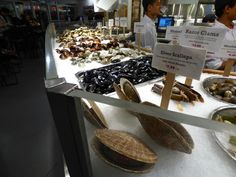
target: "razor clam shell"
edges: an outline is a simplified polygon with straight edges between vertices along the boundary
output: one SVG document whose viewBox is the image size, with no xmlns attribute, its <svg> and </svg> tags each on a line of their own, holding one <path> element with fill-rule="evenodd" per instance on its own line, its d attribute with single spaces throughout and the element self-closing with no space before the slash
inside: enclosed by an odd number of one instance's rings
<svg viewBox="0 0 236 177">
<path fill-rule="evenodd" d="M 170 121 L 158 118 L 157 118 L 143 114 L 138 114 L 138 118 L 142 126 L 149 136 L 159 144 L 170 149 L 175 150 L 189 154 L 191 154 L 194 146 L 194 143 L 191 136 L 183 126 L 177 123 Z M 157 106 L 153 104 L 148 102 L 141 103 L 146 105 L 153 106 Z"/>
</svg>

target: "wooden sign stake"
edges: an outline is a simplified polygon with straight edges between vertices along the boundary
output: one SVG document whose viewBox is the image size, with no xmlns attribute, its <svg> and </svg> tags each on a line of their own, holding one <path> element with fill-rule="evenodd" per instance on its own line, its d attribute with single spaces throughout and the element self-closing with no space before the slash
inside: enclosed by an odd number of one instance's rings
<svg viewBox="0 0 236 177">
<path fill-rule="evenodd" d="M 112 36 L 112 27 L 110 27 L 110 36 Z"/>
<path fill-rule="evenodd" d="M 191 86 L 192 85 L 193 79 L 189 78 L 186 78 L 185 84 L 188 86 Z"/>
<path fill-rule="evenodd" d="M 173 85 L 174 85 L 175 77 L 176 75 L 174 73 L 170 73 L 168 72 L 166 76 L 165 86 L 164 86 L 162 94 L 162 98 L 160 107 L 163 109 L 168 109 L 169 103 L 171 97 Z"/>
<path fill-rule="evenodd" d="M 223 76 L 224 76 L 228 77 L 230 74 L 230 73 L 235 61 L 234 59 L 228 59 L 227 63 L 226 61 L 226 66 L 225 67 Z"/>
<path fill-rule="evenodd" d="M 141 33 L 138 33 L 138 51 L 142 50 L 141 49 Z"/>
<path fill-rule="evenodd" d="M 116 31 L 118 37 L 119 34 L 119 28 L 118 25 Z"/>
</svg>

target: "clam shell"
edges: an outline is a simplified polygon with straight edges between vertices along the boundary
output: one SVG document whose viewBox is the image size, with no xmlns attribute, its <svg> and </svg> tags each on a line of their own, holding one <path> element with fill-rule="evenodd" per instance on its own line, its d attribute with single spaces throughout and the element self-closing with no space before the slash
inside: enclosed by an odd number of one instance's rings
<svg viewBox="0 0 236 177">
<path fill-rule="evenodd" d="M 108 128 L 108 125 L 102 113 L 96 104 L 97 103 L 95 103 L 91 101 L 89 101 L 91 108 L 89 108 L 89 107 L 82 99 L 81 103 L 84 111 L 85 118 L 92 124 L 96 127 L 99 128 Z"/>
<path fill-rule="evenodd" d="M 139 94 L 136 89 L 130 81 L 124 78 L 121 78 L 120 81 L 121 89 L 125 95 L 130 99 L 128 100 L 138 103 L 142 102 L 141 101 L 141 99 Z"/>
<path fill-rule="evenodd" d="M 119 98 L 123 100 L 127 100 L 128 102 L 129 99 L 122 91 L 119 85 L 117 85 L 114 81 L 113 86 L 115 91 Z"/>
<path fill-rule="evenodd" d="M 144 172 L 148 170 L 155 165 L 157 159 L 157 155 L 146 145 L 142 141 L 131 134 L 127 132 L 107 129 L 99 129 L 95 131 L 95 137 L 93 140 L 92 145 L 93 149 L 99 156 L 101 158 L 106 162 L 111 165 L 119 168 L 126 171 L 131 172 Z"/>
<path fill-rule="evenodd" d="M 130 101 L 130 99 L 124 94 L 119 85 L 117 85 L 114 81 L 113 86 L 115 91 L 119 98 L 122 100 Z M 132 111 L 127 110 L 129 113 L 135 116 L 137 116 L 137 113 Z"/>
<path fill-rule="evenodd" d="M 138 118 L 142 126 L 149 136 L 159 144 L 170 149 L 175 150 L 186 153 L 191 154 L 194 147 L 194 143 L 192 138 L 190 134 L 187 131 L 181 124 L 167 120 L 157 118 L 143 114 L 138 114 Z M 153 104 L 148 102 L 143 102 L 143 104 L 151 106 L 157 106 Z"/>
</svg>

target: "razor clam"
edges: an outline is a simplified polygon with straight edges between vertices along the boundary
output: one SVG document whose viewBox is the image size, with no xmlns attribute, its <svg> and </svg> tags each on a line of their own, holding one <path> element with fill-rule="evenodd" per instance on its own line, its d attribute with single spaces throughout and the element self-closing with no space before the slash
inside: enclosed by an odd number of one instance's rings
<svg viewBox="0 0 236 177">
<path fill-rule="evenodd" d="M 95 136 L 91 144 L 93 149 L 98 156 L 107 163 L 122 170 L 129 172 L 140 173 L 146 172 L 150 170 L 155 164 L 157 160 L 157 155 L 146 145 L 139 139 L 133 135 L 127 132 L 107 129 L 99 129 L 95 131 Z"/>
<path fill-rule="evenodd" d="M 148 135 L 155 141 L 159 144 L 170 149 L 175 150 L 189 154 L 191 154 L 194 147 L 194 143 L 192 138 L 190 134 L 188 132 L 181 124 L 167 120 L 150 116 L 144 114 L 138 113 L 137 114 L 138 118 L 142 126 Z M 144 102 L 141 104 L 157 107 L 156 105 L 148 102 Z"/>
<path fill-rule="evenodd" d="M 82 99 L 81 103 L 84 111 L 85 118 L 93 125 L 98 128 L 108 128 L 108 127 L 107 123 L 101 111 L 98 107 L 95 102 L 91 101 L 88 101 L 91 107 L 90 109 L 89 107 Z"/>
</svg>

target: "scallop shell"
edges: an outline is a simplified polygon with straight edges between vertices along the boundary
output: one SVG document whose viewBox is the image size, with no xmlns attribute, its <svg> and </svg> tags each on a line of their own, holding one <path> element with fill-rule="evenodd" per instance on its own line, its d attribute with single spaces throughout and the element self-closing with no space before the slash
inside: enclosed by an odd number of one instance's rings
<svg viewBox="0 0 236 177">
<path fill-rule="evenodd" d="M 106 162 L 111 165 L 119 168 L 125 171 L 132 172 L 145 172 L 154 166 L 157 160 L 157 155 L 146 145 L 142 141 L 131 134 L 127 132 L 107 129 L 99 129 L 95 131 L 95 137 L 93 140 L 92 145 L 93 149 L 97 154 L 101 158 Z"/>
<path fill-rule="evenodd" d="M 108 125 L 101 111 L 98 107 L 95 102 L 91 101 L 89 101 L 89 103 L 91 107 L 90 109 L 89 107 L 82 99 L 82 106 L 84 111 L 85 117 L 88 121 L 96 127 L 99 128 L 108 128 Z"/>
<path fill-rule="evenodd" d="M 125 94 L 124 94 L 119 85 L 117 85 L 114 81 L 113 86 L 114 88 L 116 93 L 121 100 L 131 101 L 130 100 Z M 135 116 L 137 116 L 137 113 L 132 111 L 127 110 L 129 113 Z"/>
<path fill-rule="evenodd" d="M 128 100 L 138 103 L 142 102 L 141 101 L 141 99 L 139 94 L 136 89 L 130 81 L 124 78 L 121 78 L 120 81 L 121 89 L 125 95 L 130 99 Z"/>
<path fill-rule="evenodd" d="M 125 100 L 127 100 L 128 102 L 129 99 L 122 91 L 119 85 L 117 85 L 114 81 L 113 86 L 114 88 L 116 93 L 120 99 Z"/>
<path fill-rule="evenodd" d="M 161 119 L 162 118 L 157 118 L 150 116 L 142 114 L 138 114 L 138 118 L 142 126 L 149 136 L 159 144 L 170 149 L 175 150 L 186 153 L 191 154 L 194 147 L 194 143 L 192 138 L 190 134 L 187 131 L 181 124 L 167 120 Z M 157 106 L 153 104 L 148 102 L 143 102 L 143 104 L 151 106 Z"/>
</svg>

